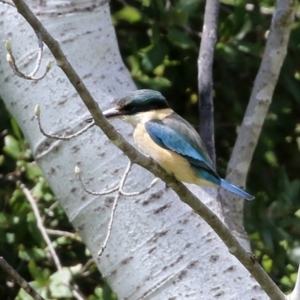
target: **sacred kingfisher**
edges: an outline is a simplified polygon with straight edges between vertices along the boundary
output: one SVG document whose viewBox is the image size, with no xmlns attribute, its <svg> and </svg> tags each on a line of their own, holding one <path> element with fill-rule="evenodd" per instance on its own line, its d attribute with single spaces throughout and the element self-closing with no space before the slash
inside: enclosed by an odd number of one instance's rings
<svg viewBox="0 0 300 300">
<path fill-rule="evenodd" d="M 252 200 L 254 197 L 223 179 L 217 173 L 215 167 L 209 156 L 202 140 L 197 132 L 192 125 L 182 118 L 171 109 L 165 98 L 160 92 L 147 89 L 142 89 L 129 93 L 118 101 L 116 107 L 110 109 L 103 112 L 103 115 L 108 119 L 118 118 L 131 124 L 134 128 L 133 136 L 135 144 L 138 150 L 155 161 L 164 169 L 175 176 L 177 180 L 202 186 L 202 185 L 218 187 L 219 186 L 247 200 Z"/>
</svg>

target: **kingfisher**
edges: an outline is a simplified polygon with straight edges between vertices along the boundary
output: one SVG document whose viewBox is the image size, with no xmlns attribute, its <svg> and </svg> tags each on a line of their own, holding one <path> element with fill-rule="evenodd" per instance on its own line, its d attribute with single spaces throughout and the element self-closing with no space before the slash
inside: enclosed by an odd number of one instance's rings
<svg viewBox="0 0 300 300">
<path fill-rule="evenodd" d="M 134 141 L 138 150 L 155 161 L 169 174 L 173 174 L 178 181 L 194 184 L 200 186 L 206 186 L 221 187 L 247 200 L 251 200 L 255 198 L 246 192 L 223 179 L 218 175 L 215 167 L 209 156 L 204 144 L 198 133 L 189 122 L 182 118 L 171 109 L 164 96 L 158 91 L 147 89 L 142 89 L 131 92 L 119 100 L 116 106 L 103 112 L 103 114 L 108 120 L 118 118 L 132 125 L 134 129 L 133 134 Z"/>
</svg>

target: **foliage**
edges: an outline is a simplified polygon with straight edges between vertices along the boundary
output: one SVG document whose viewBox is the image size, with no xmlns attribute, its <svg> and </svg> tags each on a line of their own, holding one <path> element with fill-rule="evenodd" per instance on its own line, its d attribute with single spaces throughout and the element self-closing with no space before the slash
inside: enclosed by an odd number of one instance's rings
<svg viewBox="0 0 300 300">
<path fill-rule="evenodd" d="M 250 235 L 254 251 L 259 260 L 278 285 L 286 292 L 292 289 L 299 260 L 300 234 L 300 181 L 299 177 L 300 169 L 300 97 L 300 23 L 298 18 L 293 27 L 287 55 L 268 115 L 254 156 L 248 182 L 248 190 L 256 196 L 256 200 L 246 205 L 245 214 L 245 226 Z M 87 299 L 115 299 L 93 264 L 89 265 L 83 273 L 81 267 L 89 262 L 90 256 L 82 243 L 64 236 L 52 236 L 53 243 L 64 268 L 58 273 L 37 225 L 31 207 L 23 193 L 18 187 L 21 182 L 31 189 L 43 217 L 46 228 L 73 231 L 63 211 L 57 202 L 34 159 L 14 119 L 7 112 L 0 101 L 0 182 L 1 186 L 0 219 L 0 253 L 12 265 L 46 297 L 54 299 L 71 298 L 70 289 L 58 283 L 64 281 L 76 284 Z M 126 5 L 121 1 L 112 1 L 111 9 L 122 56 L 138 87 L 160 90 L 167 98 L 174 109 L 198 128 L 197 58 L 205 2 L 198 0 L 178 0 L 174 1 L 152 0 L 129 0 Z M 271 14 L 261 13 L 259 5 L 273 9 L 274 1 L 253 1 L 252 10 L 246 8 L 244 1 L 223 0 L 220 9 L 218 38 L 214 62 L 214 92 L 217 160 L 219 172 L 223 175 L 247 104 L 264 49 L 266 33 L 270 24 Z M 0 272 L 0 293 L 4 299 L 28 299 L 24 292 L 11 282 L 8 289 L 6 275 Z"/>
</svg>

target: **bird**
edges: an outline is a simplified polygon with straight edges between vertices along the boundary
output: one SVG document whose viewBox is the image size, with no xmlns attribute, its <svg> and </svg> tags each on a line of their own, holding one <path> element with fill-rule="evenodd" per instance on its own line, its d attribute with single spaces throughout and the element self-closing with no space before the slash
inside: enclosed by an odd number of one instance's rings
<svg viewBox="0 0 300 300">
<path fill-rule="evenodd" d="M 223 179 L 218 175 L 215 167 L 209 156 L 201 137 L 191 124 L 172 110 L 164 96 L 158 91 L 147 89 L 140 89 L 129 93 L 118 100 L 116 106 L 103 112 L 103 115 L 109 120 L 117 118 L 130 124 L 133 126 L 133 137 L 136 147 L 140 152 L 156 161 L 167 173 L 173 174 L 178 181 L 194 184 L 200 186 L 206 186 L 221 187 L 247 200 L 251 200 L 255 198 L 243 190 Z M 86 121 L 91 121 L 91 118 Z"/>
</svg>

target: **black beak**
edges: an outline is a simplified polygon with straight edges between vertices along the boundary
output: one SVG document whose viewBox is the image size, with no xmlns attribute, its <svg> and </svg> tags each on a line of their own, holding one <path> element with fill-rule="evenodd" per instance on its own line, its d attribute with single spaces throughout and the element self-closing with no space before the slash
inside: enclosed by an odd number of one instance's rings
<svg viewBox="0 0 300 300">
<path fill-rule="evenodd" d="M 116 108 L 112 108 L 107 110 L 103 112 L 102 111 L 103 115 L 108 119 L 111 119 L 120 117 L 125 114 L 123 113 L 125 112 L 123 112 Z M 89 123 L 93 121 L 93 118 L 91 117 L 85 120 L 85 121 Z"/>
<path fill-rule="evenodd" d="M 109 109 L 103 112 L 103 115 L 108 119 L 117 118 L 122 116 L 123 114 L 124 116 L 124 111 L 121 111 L 115 107 L 110 109 Z"/>
</svg>

